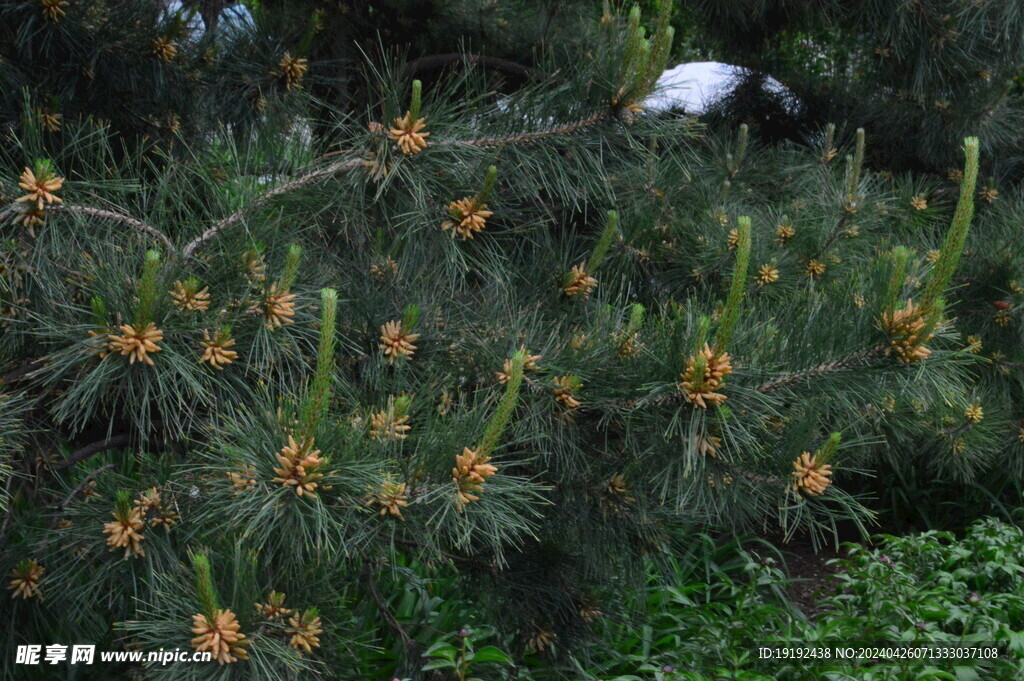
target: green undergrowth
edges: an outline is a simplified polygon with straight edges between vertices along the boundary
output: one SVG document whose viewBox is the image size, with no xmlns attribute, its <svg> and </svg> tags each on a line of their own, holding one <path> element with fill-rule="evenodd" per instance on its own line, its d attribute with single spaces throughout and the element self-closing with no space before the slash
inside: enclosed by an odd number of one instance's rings
<svg viewBox="0 0 1024 681">
<path fill-rule="evenodd" d="M 907 536 L 879 535 L 867 544 L 843 544 L 842 557 L 829 562 L 837 569 L 818 593 L 817 616 L 810 618 L 788 599 L 790 581 L 777 550 L 767 544 L 720 540 L 701 534 L 688 560 L 650 561 L 647 589 L 615 611 L 595 613 L 594 635 L 583 656 L 561 655 L 558 638 L 544 641 L 506 638 L 473 616 L 472 597 L 451 603 L 441 594 L 447 588 L 434 583 L 434 596 L 410 592 L 397 604 L 399 617 L 422 635 L 424 665 L 406 678 L 474 680 L 478 679 L 643 681 L 796 680 L 915 681 L 925 679 L 1008 681 L 1024 677 L 1024 533 L 1017 525 L 990 518 L 973 523 L 962 536 L 934 531 Z M 880 645 L 916 647 L 931 646 L 933 659 L 911 661 L 879 658 L 839 663 L 819 657 L 787 660 L 761 659 L 760 647 L 855 648 Z M 954 660 L 951 649 L 998 647 L 998 659 Z M 446 634 L 430 636 L 441 625 Z M 427 619 L 414 623 L 417 613 Z"/>
</svg>

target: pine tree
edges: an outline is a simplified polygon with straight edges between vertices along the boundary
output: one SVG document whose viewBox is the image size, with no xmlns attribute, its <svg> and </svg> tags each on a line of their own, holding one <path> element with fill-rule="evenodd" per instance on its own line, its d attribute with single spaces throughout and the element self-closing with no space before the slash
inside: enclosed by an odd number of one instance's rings
<svg viewBox="0 0 1024 681">
<path fill-rule="evenodd" d="M 849 133 L 858 126 L 871 130 L 875 144 L 872 154 L 882 166 L 944 173 L 957 167 L 955 148 L 964 135 L 979 135 L 986 165 L 1002 174 L 1020 175 L 1021 79 L 1024 69 L 1024 13 L 1020 4 L 1011 0 L 877 3 L 869 0 L 812 2 L 692 0 L 684 3 L 686 27 L 699 47 L 724 61 L 757 70 L 751 86 L 725 105 L 734 112 L 758 110 L 758 102 L 778 100 L 764 89 L 767 75 L 784 84 L 798 101 L 773 113 L 803 126 L 808 135 L 830 122 L 847 124 Z"/>
<path fill-rule="evenodd" d="M 276 23 L 264 12 L 254 11 L 252 25 L 220 23 L 205 31 L 199 29 L 198 7 L 168 11 L 164 3 L 147 0 L 34 0 L 26 2 L 5 2 L 0 7 L 0 124 L 5 132 L 2 143 L 10 155 L 22 151 L 59 160 L 66 171 L 79 170 L 77 153 L 92 159 L 91 145 L 106 144 L 121 165 L 141 151 L 149 151 L 148 162 L 156 162 L 161 153 L 174 153 L 185 139 L 196 140 L 217 124 L 228 126 L 242 139 L 248 130 L 296 111 L 307 62 L 297 52 L 301 43 L 283 44 L 271 29 Z M 216 171 L 216 158 L 210 158 L 211 173 Z"/>
<path fill-rule="evenodd" d="M 618 597 L 643 581 L 645 564 L 670 565 L 700 528 L 763 529 L 835 542 L 837 523 L 870 524 L 872 472 L 898 471 L 961 486 L 993 477 L 1021 484 L 1020 396 L 1019 286 L 986 316 L 955 316 L 1020 274 L 1020 248 L 1012 239 L 1021 197 L 996 200 L 978 176 L 982 144 L 973 136 L 951 151 L 962 169 L 955 183 L 871 169 L 872 129 L 858 130 L 847 145 L 830 126 L 806 145 L 763 146 L 746 126 L 715 135 L 683 116 L 642 110 L 672 49 L 671 6 L 666 2 L 652 18 L 635 8 L 592 15 L 572 64 L 498 99 L 475 70 L 429 84 L 410 76 L 393 54 L 365 58 L 370 105 L 333 111 L 332 119 L 269 117 L 244 136 L 210 122 L 196 143 L 180 138 L 173 149 L 115 149 L 115 133 L 68 120 L 54 148 L 43 138 L 16 138 L 1 158 L 4 298 L 2 420 L 23 426 L 0 444 L 13 465 L 0 568 L 19 584 L 4 606 L 4 646 L 65 639 L 128 648 L 208 651 L 218 664 L 160 664 L 122 671 L 174 678 L 351 678 L 382 673 L 361 665 L 367 643 L 396 641 L 396 674 L 419 675 L 424 634 L 395 616 L 394 604 L 422 571 L 449 576 L 505 637 L 518 659 L 584 655 L 597 613 L 627 617 Z"/>
</svg>

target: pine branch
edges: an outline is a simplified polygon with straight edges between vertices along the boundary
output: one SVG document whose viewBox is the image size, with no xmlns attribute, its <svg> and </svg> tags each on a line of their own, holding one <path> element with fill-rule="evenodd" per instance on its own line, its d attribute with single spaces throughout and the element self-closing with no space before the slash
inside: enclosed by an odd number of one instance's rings
<svg viewBox="0 0 1024 681">
<path fill-rule="evenodd" d="M 159 241 L 170 251 L 174 251 L 173 245 L 169 238 L 158 229 L 136 218 L 121 212 L 106 209 L 70 204 L 53 204 L 46 207 L 47 212 L 54 213 L 61 213 L 78 214 L 115 221 L 142 232 Z M 18 214 L 17 204 L 12 204 L 0 211 L 0 223 Z"/>
<path fill-rule="evenodd" d="M 4 522 L 0 528 L 0 540 L 4 540 L 8 528 L 13 517 L 14 511 L 14 504 L 8 503 L 5 512 Z M 12 473 L 8 475 L 4 490 L 4 494 L 9 498 L 15 475 Z"/>
<path fill-rule="evenodd" d="M 840 359 L 820 364 L 814 367 L 785 374 L 769 381 L 757 387 L 757 392 L 766 393 L 791 384 L 819 377 L 833 372 L 845 370 L 866 364 L 881 355 L 884 351 L 886 346 L 881 344 L 876 346 L 849 354 Z"/>
<path fill-rule="evenodd" d="M 237 223 L 251 211 L 262 206 L 275 197 L 311 185 L 340 173 L 348 172 L 363 166 L 364 159 L 360 157 L 338 161 L 324 168 L 311 171 L 293 180 L 268 191 L 250 203 L 214 224 L 199 236 L 187 244 L 181 253 L 186 258 L 190 258 L 196 250 L 215 237 L 221 232 Z"/>
<path fill-rule="evenodd" d="M 348 172 L 363 166 L 364 160 L 361 156 L 336 162 L 327 167 L 309 172 L 291 181 L 274 188 L 215 224 L 185 246 L 182 253 L 185 258 L 192 257 L 195 251 L 223 231 L 238 222 L 251 211 L 262 206 L 274 197 L 311 185 L 340 173 Z M 610 118 L 613 113 L 609 110 L 603 110 L 582 119 L 538 131 L 517 134 L 512 136 L 479 138 L 467 140 L 440 141 L 435 146 L 464 146 L 487 147 L 529 143 L 553 136 L 567 135 L 593 126 Z M 332 152 L 332 154 L 354 154 L 358 152 Z"/>
<path fill-rule="evenodd" d="M 431 73 L 459 63 L 467 62 L 471 65 L 505 73 L 525 79 L 538 80 L 544 75 L 538 70 L 510 60 L 476 54 L 448 53 L 424 56 L 409 62 L 405 65 L 404 72 L 405 77 L 412 78 L 421 78 L 423 73 Z"/>
<path fill-rule="evenodd" d="M 491 567 L 490 563 L 471 556 L 463 556 L 443 551 L 425 547 L 417 542 L 410 540 L 398 538 L 394 538 L 393 541 L 396 545 L 405 546 L 411 549 L 435 551 L 440 556 L 455 563 L 460 563 L 476 567 Z"/>
<path fill-rule="evenodd" d="M 819 257 L 825 255 L 829 251 L 846 229 L 849 219 L 849 213 L 844 212 L 820 249 Z"/>
<path fill-rule="evenodd" d="M 300 189 L 341 173 L 349 172 L 363 166 L 365 159 L 361 156 L 338 161 L 324 168 L 310 171 L 299 177 L 269 190 L 251 202 L 215 223 L 183 248 L 181 254 L 186 259 L 192 257 L 195 251 L 241 220 L 252 211 L 261 207 L 275 197 Z M 488 147 L 530 143 L 554 136 L 568 135 L 591 127 L 612 117 L 613 111 L 606 109 L 581 119 L 542 130 L 501 137 L 491 137 L 462 140 L 442 141 L 436 146 L 461 146 Z M 158 229 L 132 216 L 115 211 L 87 206 L 62 204 L 51 206 L 47 210 L 58 212 L 75 213 L 119 222 L 142 232 L 158 240 L 172 253 L 177 252 L 170 239 Z M 0 221 L 16 213 L 14 206 L 10 206 L 0 214 Z M 338 151 L 320 157 L 326 158 L 336 155 L 349 155 L 359 153 L 354 151 Z"/>
<path fill-rule="evenodd" d="M 77 450 L 63 460 L 51 466 L 51 470 L 58 471 L 66 469 L 101 452 L 128 446 L 132 443 L 134 436 L 130 433 L 123 433 L 111 437 L 105 440 L 89 444 Z M 153 422 L 154 430 L 163 426 L 162 422 Z M 155 439 L 150 437 L 147 446 L 153 447 Z"/>
<path fill-rule="evenodd" d="M 26 362 L 19 367 L 8 372 L 0 376 L 0 385 L 2 385 L 21 380 L 31 374 L 37 365 L 41 364 L 44 360 L 40 359 L 30 360 Z"/>
<path fill-rule="evenodd" d="M 510 144 L 527 144 L 551 137 L 571 134 L 598 124 L 612 117 L 613 112 L 607 109 L 595 113 L 587 117 L 538 131 L 520 133 L 515 135 L 499 137 L 488 137 L 465 140 L 440 141 L 436 146 L 466 146 L 485 147 L 502 146 Z"/>
<path fill-rule="evenodd" d="M 62 204 L 50 206 L 46 209 L 51 212 L 78 214 L 115 221 L 142 232 L 158 240 L 171 252 L 175 251 L 174 247 L 169 238 L 156 228 L 134 217 L 120 212 L 99 208 L 77 205 Z"/>
<path fill-rule="evenodd" d="M 776 484 L 782 481 L 780 477 L 772 475 L 763 475 L 741 468 L 734 464 L 716 459 L 711 459 L 716 465 L 734 474 L 756 483 L 761 484 Z"/>
<path fill-rule="evenodd" d="M 88 483 L 100 474 L 109 470 L 116 468 L 116 464 L 109 463 L 91 472 L 86 476 L 82 480 L 64 499 L 60 504 L 59 508 L 63 510 L 67 508 L 78 494 L 81 493 Z"/>
<path fill-rule="evenodd" d="M 105 440 L 89 444 L 77 450 L 62 461 L 57 463 L 52 466 L 52 470 L 58 471 L 67 469 L 79 462 L 89 458 L 99 453 L 113 449 L 127 446 L 131 443 L 132 437 L 130 434 L 119 434 L 111 437 Z"/>
</svg>

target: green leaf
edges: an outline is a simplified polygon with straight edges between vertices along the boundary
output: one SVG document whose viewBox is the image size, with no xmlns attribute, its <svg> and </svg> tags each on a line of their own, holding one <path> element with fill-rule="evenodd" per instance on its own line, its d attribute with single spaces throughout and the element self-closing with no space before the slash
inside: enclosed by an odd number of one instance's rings
<svg viewBox="0 0 1024 681">
<path fill-rule="evenodd" d="M 954 673 L 958 681 L 981 681 L 981 678 L 973 667 L 963 666 L 956 666 L 954 669 Z"/>
<path fill-rule="evenodd" d="M 447 642 L 442 641 L 434 644 L 423 653 L 423 657 L 436 658 L 443 658 L 449 661 L 454 662 L 458 652 L 456 648 Z"/>
<path fill-rule="evenodd" d="M 499 662 L 505 664 L 513 664 L 512 658 L 504 652 L 493 646 L 486 646 L 481 648 L 466 658 L 478 663 L 487 662 Z"/>
</svg>

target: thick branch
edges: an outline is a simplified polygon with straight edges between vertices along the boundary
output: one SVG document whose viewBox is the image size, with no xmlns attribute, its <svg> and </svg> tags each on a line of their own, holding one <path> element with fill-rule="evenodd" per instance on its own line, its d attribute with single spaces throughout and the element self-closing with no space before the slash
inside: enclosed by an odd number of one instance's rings
<svg viewBox="0 0 1024 681">
<path fill-rule="evenodd" d="M 490 567 L 490 563 L 477 558 L 466 556 L 461 556 L 443 551 L 437 550 L 437 554 L 446 559 L 456 563 L 461 563 L 478 567 Z M 414 549 L 425 550 L 434 550 L 423 546 L 417 542 L 394 537 L 392 541 L 396 544 Z"/>
<path fill-rule="evenodd" d="M 508 60 L 494 57 L 471 54 L 450 53 L 446 54 L 430 55 L 413 60 L 405 65 L 404 75 L 409 78 L 419 78 L 425 73 L 430 73 L 441 70 L 447 67 L 464 63 L 481 66 L 485 69 L 497 71 L 525 79 L 539 80 L 542 76 L 540 72 L 530 67 Z"/>
<path fill-rule="evenodd" d="M 723 469 L 756 483 L 773 485 L 782 481 L 782 479 L 774 475 L 764 475 L 753 472 L 740 467 L 732 463 L 714 459 L 710 460 Z"/>
<path fill-rule="evenodd" d="M 0 385 L 18 381 L 30 374 L 42 361 L 40 358 L 35 360 L 30 360 L 19 367 L 8 372 L 0 376 Z"/>
<path fill-rule="evenodd" d="M 120 434 L 99 442 L 93 443 L 79 449 L 74 452 L 64 460 L 53 465 L 52 469 L 56 471 L 64 470 L 71 467 L 75 464 L 99 453 L 113 449 L 127 446 L 131 443 L 132 437 L 130 434 Z"/>
</svg>

